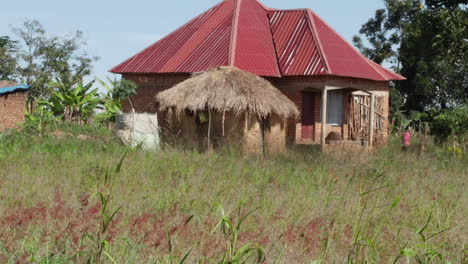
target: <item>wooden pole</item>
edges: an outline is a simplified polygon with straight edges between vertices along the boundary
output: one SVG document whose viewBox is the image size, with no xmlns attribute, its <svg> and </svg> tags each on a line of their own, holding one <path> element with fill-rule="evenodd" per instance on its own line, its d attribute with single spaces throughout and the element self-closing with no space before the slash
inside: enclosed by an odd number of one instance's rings
<svg viewBox="0 0 468 264">
<path fill-rule="evenodd" d="M 260 121 L 261 139 L 261 148 L 263 156 L 265 156 L 265 151 L 266 153 L 265 146 L 265 120 L 266 119 L 262 118 L 258 121 Z"/>
<path fill-rule="evenodd" d="M 207 138 L 208 150 L 210 153 L 212 149 L 211 146 L 211 125 L 212 121 L 211 112 L 210 108 L 208 108 L 208 127 Z"/>
<path fill-rule="evenodd" d="M 226 111 L 223 111 L 222 122 L 222 135 L 224 138 L 225 134 L 225 115 Z"/>
<path fill-rule="evenodd" d="M 369 117 L 370 122 L 369 129 L 369 146 L 372 147 L 374 142 L 373 143 L 374 138 L 374 134 L 375 118 L 375 95 L 372 93 L 370 96 L 370 119 Z"/>
<path fill-rule="evenodd" d="M 321 120 L 322 124 L 321 125 L 321 139 L 322 151 L 325 147 L 326 141 L 326 135 L 327 131 L 326 127 L 327 121 L 327 96 L 328 90 L 325 86 L 322 92 L 322 100 L 321 104 L 322 108 L 321 115 L 322 113 Z"/>
</svg>

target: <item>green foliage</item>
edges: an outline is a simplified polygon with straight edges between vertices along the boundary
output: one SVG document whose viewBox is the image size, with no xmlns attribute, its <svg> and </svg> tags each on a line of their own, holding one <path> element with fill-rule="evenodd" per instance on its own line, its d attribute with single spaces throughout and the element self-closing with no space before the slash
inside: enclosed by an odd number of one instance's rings
<svg viewBox="0 0 468 264">
<path fill-rule="evenodd" d="M 50 111 L 43 105 L 38 105 L 33 111 L 32 113 L 28 112 L 25 116 L 25 120 L 22 125 L 26 133 L 42 136 L 50 131 L 50 126 L 52 126 L 56 123 L 56 119 Z"/>
<path fill-rule="evenodd" d="M 395 83 L 395 88 L 400 92 L 404 99 L 403 109 L 421 111 L 431 108 L 448 108 L 468 102 L 468 96 L 468 44 L 466 38 L 468 31 L 468 12 L 466 12 L 466 1 L 454 1 L 426 0 L 425 6 L 422 0 L 405 0 L 399 1 L 385 0 L 386 9 L 380 9 L 376 11 L 376 15 L 363 25 L 360 31 L 366 38 L 371 46 L 365 46 L 359 36 L 355 36 L 355 44 L 364 54 L 378 63 L 381 63 L 386 60 L 392 63 L 395 70 L 405 76 L 408 80 Z M 396 111 L 391 114 L 398 114 Z"/>
<path fill-rule="evenodd" d="M 426 0 L 426 4 L 429 8 L 434 9 L 439 9 L 443 8 L 452 9 L 459 7 L 460 5 L 464 5 L 468 4 L 468 1 L 466 0 Z"/>
<path fill-rule="evenodd" d="M 0 36 L 0 80 L 10 80 L 15 79 L 15 70 L 17 66 L 15 55 L 14 55 L 17 50 L 18 46 L 17 41 L 13 41 L 7 36 Z"/>
<path fill-rule="evenodd" d="M 389 93 L 390 101 L 390 110 L 389 108 L 391 115 L 391 128 L 392 132 L 396 132 L 401 128 L 405 126 L 404 121 L 406 118 L 404 114 L 401 110 L 401 109 L 404 104 L 404 99 L 401 93 L 392 85 L 390 88 L 390 95 Z"/>
<path fill-rule="evenodd" d="M 263 263 L 265 259 L 263 250 L 259 244 L 248 243 L 238 247 L 238 241 L 243 222 L 257 209 L 252 210 L 243 215 L 241 215 L 243 205 L 242 201 L 238 207 L 236 220 L 231 217 L 231 212 L 226 213 L 223 207 L 219 203 L 217 206 L 221 215 L 221 219 L 218 224 L 226 241 L 226 248 L 218 264 L 235 264 L 246 263 L 249 259 L 253 258 L 255 259 L 254 263 Z"/>
<path fill-rule="evenodd" d="M 395 33 L 390 33 L 385 24 L 386 14 L 384 9 L 380 9 L 376 11 L 374 18 L 369 19 L 369 21 L 363 25 L 359 33 L 365 35 L 371 47 L 369 48 L 363 45 L 362 40 L 359 36 L 354 36 L 353 41 L 356 46 L 361 52 L 372 60 L 379 64 L 383 63 L 385 60 L 395 56 L 395 53 L 392 46 L 398 44 L 399 39 L 398 38 L 399 36 Z"/>
<path fill-rule="evenodd" d="M 115 122 L 117 115 L 121 112 L 122 108 L 122 105 L 120 101 L 114 100 L 106 95 L 102 100 L 102 105 L 103 111 L 98 113 L 96 116 L 96 121 L 109 124 Z"/>
<path fill-rule="evenodd" d="M 365 46 L 360 36 L 354 36 L 353 41 L 356 47 L 366 56 L 375 62 L 381 64 L 385 61 L 395 62 L 398 63 L 398 49 L 396 48 L 401 42 L 401 38 L 407 25 L 411 23 L 414 18 L 420 11 L 422 7 L 422 4 L 420 0 L 408 0 L 398 1 L 386 0 L 385 2 L 386 8 L 376 10 L 374 17 L 369 19 L 365 24 L 363 24 L 359 32 L 360 34 L 366 36 L 366 41 L 370 44 L 370 48 Z"/>
<path fill-rule="evenodd" d="M 463 141 L 468 135 L 468 106 L 458 108 L 442 111 L 439 115 L 435 116 L 433 122 L 431 122 L 431 131 L 438 141 L 441 142 L 447 141 L 448 139 L 452 138 L 459 141 Z"/>
<path fill-rule="evenodd" d="M 465 103 L 468 99 L 468 57 L 468 44 L 464 36 L 468 35 L 468 13 L 462 9 L 448 10 L 443 9 L 438 11 L 426 10 L 416 17 L 410 25 L 403 36 L 399 56 L 401 63 L 401 72 L 409 80 L 397 84 L 397 88 L 407 97 L 406 108 L 420 111 L 430 108 L 447 108 Z"/>
<path fill-rule="evenodd" d="M 38 104 L 46 107 L 52 112 L 54 116 L 59 118 L 67 122 L 72 122 L 77 124 L 81 124 L 89 122 L 94 114 L 95 110 L 101 101 L 100 100 L 97 89 L 92 89 L 93 81 L 85 85 L 81 82 L 71 88 L 66 84 L 58 82 L 49 84 L 52 87 L 56 87 L 52 92 L 48 100 L 42 100 L 38 102 Z"/>
<path fill-rule="evenodd" d="M 54 87 L 49 87 L 50 81 L 60 81 L 64 75 L 69 78 L 70 86 L 78 84 L 83 77 L 91 73 L 92 63 L 98 59 L 95 57 L 91 57 L 85 52 L 81 50 L 82 46 L 86 44 L 83 38 L 83 34 L 80 30 L 75 32 L 70 36 L 49 36 L 39 21 L 35 20 L 25 21 L 22 27 L 16 27 L 12 30 L 18 38 L 18 50 L 16 53 L 17 61 L 15 71 L 21 82 L 30 85 L 29 100 L 31 102 L 37 99 L 46 99 L 52 92 Z"/>
<path fill-rule="evenodd" d="M 108 238 L 106 237 L 110 225 L 114 220 L 116 215 L 120 211 L 121 207 L 118 207 L 112 210 L 110 205 L 113 194 L 113 188 L 116 178 L 120 172 L 125 158 L 128 152 L 125 152 L 116 167 L 112 169 L 107 169 L 103 174 L 103 178 L 101 184 L 97 186 L 97 195 L 99 198 L 101 205 L 99 230 L 95 236 L 89 236 L 96 244 L 95 248 L 95 252 L 90 260 L 95 260 L 92 262 L 98 263 L 102 263 L 102 253 L 106 254 L 111 260 L 112 258 L 106 250 L 109 243 Z"/>
<path fill-rule="evenodd" d="M 418 228 L 411 238 L 411 240 L 418 240 L 413 248 L 409 247 L 404 248 L 400 251 L 400 255 L 397 260 L 401 257 L 405 258 L 407 263 L 411 263 L 413 259 L 418 263 L 424 264 L 435 263 L 450 263 L 445 258 L 444 254 L 435 250 L 433 246 L 429 241 L 430 239 L 443 233 L 448 231 L 451 227 L 440 231 L 435 234 L 426 234 L 428 226 L 433 219 L 433 215 L 435 204 L 435 202 L 428 211 L 427 216 L 421 227 Z"/>
<path fill-rule="evenodd" d="M 98 78 L 96 78 L 100 85 L 107 90 L 107 94 L 106 96 L 113 100 L 118 101 L 122 101 L 135 94 L 138 86 L 135 82 L 125 79 L 118 80 L 116 79 L 113 80 L 109 78 L 107 78 L 107 83 L 102 80 Z"/>
<path fill-rule="evenodd" d="M 94 121 L 109 124 L 115 121 L 116 116 L 122 111 L 122 100 L 125 100 L 124 96 L 129 96 L 135 93 L 136 86 L 133 82 L 127 81 L 116 81 L 109 80 L 109 85 L 98 79 L 97 80 L 102 86 L 107 89 L 107 93 L 103 95 L 98 94 L 98 89 L 93 89 L 94 81 L 84 84 L 80 81 L 75 85 L 70 74 L 65 73 L 60 75 L 60 81 L 56 82 L 51 82 L 48 86 L 52 89 L 48 97 L 37 101 L 37 106 L 33 114 L 28 114 L 26 120 L 26 126 L 29 132 L 35 132 L 42 133 L 39 127 L 46 127 L 52 120 L 66 123 L 83 124 L 88 124 Z M 103 110 L 96 114 L 97 109 Z"/>
<path fill-rule="evenodd" d="M 125 100 L 132 95 L 136 94 L 137 85 L 133 82 L 129 80 L 124 79 L 120 80 L 112 80 L 108 78 L 108 82 L 107 83 L 97 78 L 96 79 L 101 85 L 101 86 L 107 90 L 107 93 L 103 95 L 102 104 L 103 111 L 96 115 L 96 119 L 100 122 L 108 123 L 115 122 L 117 115 L 121 112 L 122 108 L 122 101 Z"/>
<path fill-rule="evenodd" d="M 130 80 L 124 79 L 119 80 L 115 80 L 111 81 L 109 78 L 109 81 L 112 85 L 111 93 L 113 101 L 114 100 L 122 101 L 125 100 L 131 96 L 136 94 L 136 91 L 138 87 L 136 83 Z"/>
</svg>

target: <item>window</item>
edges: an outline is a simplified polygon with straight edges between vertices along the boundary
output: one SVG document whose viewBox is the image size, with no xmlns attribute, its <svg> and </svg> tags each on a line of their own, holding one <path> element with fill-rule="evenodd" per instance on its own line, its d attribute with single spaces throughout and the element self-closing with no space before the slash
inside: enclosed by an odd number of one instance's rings
<svg viewBox="0 0 468 264">
<path fill-rule="evenodd" d="M 339 126 L 343 124 L 343 93 L 340 91 L 329 91 L 327 97 L 327 124 L 335 125 Z"/>
</svg>

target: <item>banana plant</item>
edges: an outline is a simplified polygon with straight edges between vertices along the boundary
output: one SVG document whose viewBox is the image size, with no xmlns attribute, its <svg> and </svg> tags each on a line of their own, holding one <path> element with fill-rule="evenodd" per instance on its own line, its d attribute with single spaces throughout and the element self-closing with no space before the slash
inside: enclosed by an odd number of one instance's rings
<svg viewBox="0 0 468 264">
<path fill-rule="evenodd" d="M 101 104 L 102 104 L 103 111 L 96 115 L 96 119 L 101 122 L 108 123 L 115 122 L 116 117 L 120 112 L 122 108 L 122 103 L 121 98 L 116 98 L 115 93 L 116 88 L 119 84 L 119 82 L 115 80 L 111 80 L 110 78 L 107 78 L 108 83 L 105 82 L 98 78 L 95 80 L 107 91 L 105 94 L 101 94 L 102 100 Z"/>
<path fill-rule="evenodd" d="M 51 94 L 48 100 L 42 100 L 38 102 L 41 105 L 47 106 L 54 115 L 61 118 L 65 121 L 76 123 L 82 123 L 86 122 L 91 118 L 101 102 L 98 92 L 98 89 L 92 89 L 93 81 L 85 85 L 81 82 L 77 83 L 74 87 L 66 88 L 63 83 L 58 82 L 49 84 L 56 89 Z"/>
</svg>

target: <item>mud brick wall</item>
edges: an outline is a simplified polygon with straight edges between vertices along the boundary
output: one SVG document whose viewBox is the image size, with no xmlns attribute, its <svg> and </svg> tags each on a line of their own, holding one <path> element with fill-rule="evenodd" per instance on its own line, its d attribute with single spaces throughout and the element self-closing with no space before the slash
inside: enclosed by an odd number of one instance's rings
<svg viewBox="0 0 468 264">
<path fill-rule="evenodd" d="M 138 86 L 137 94 L 131 97 L 123 102 L 123 112 L 130 112 L 133 106 L 134 110 L 138 113 L 146 113 L 144 112 L 152 113 L 156 112 L 157 108 L 155 100 L 155 96 L 160 92 L 173 87 L 175 85 L 189 78 L 191 76 L 188 74 L 123 74 L 123 78 L 129 80 L 134 81 Z"/>
<path fill-rule="evenodd" d="M 17 128 L 19 123 L 25 122 L 24 121 L 26 110 L 26 104 L 27 92 L 18 91 L 18 92 L 9 93 L 0 95 L 0 131 L 10 128 Z"/>
</svg>

